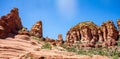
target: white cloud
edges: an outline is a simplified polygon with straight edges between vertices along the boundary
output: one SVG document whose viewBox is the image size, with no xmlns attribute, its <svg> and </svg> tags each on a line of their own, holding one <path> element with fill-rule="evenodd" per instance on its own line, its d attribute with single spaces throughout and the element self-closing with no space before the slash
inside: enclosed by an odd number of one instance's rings
<svg viewBox="0 0 120 59">
<path fill-rule="evenodd" d="M 58 13 L 59 11 L 61 15 L 69 17 L 76 15 L 77 9 L 77 0 L 56 0 L 56 6 L 57 4 Z"/>
</svg>

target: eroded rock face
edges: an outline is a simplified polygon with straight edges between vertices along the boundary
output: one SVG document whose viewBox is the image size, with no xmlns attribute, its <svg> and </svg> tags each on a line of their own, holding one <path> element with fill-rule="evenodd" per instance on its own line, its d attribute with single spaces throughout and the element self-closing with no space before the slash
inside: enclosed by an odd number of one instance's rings
<svg viewBox="0 0 120 59">
<path fill-rule="evenodd" d="M 69 30 L 66 36 L 66 40 L 69 45 L 70 45 L 76 42 L 77 41 L 79 41 L 83 43 L 91 43 L 89 42 L 93 43 L 98 40 L 98 36 L 97 27 L 93 22 L 83 22 L 76 25 L 76 26 L 70 29 L 70 32 Z"/>
<path fill-rule="evenodd" d="M 120 37 L 120 19 L 116 21 L 118 22 L 117 23 L 119 35 Z"/>
<path fill-rule="evenodd" d="M 5 38 L 9 36 L 13 36 L 18 33 L 19 30 L 22 29 L 23 26 L 22 25 L 21 20 L 19 16 L 19 13 L 17 8 L 15 8 L 11 10 L 9 14 L 6 15 L 1 17 L 0 20 L 0 38 Z"/>
<path fill-rule="evenodd" d="M 72 28 L 67 32 L 66 39 L 68 45 L 70 46 L 76 42 L 77 41 L 81 42 L 83 45 L 88 47 L 93 46 L 93 45 L 99 47 L 100 45 L 101 47 L 103 43 L 104 46 L 104 44 L 108 46 L 114 46 L 116 43 L 116 41 L 118 37 L 118 33 L 117 29 L 112 21 L 108 21 L 104 23 L 100 26 L 102 27 L 100 27 L 96 25 L 92 22 L 83 22 L 78 24 Z M 119 25 L 119 20 L 118 23 Z M 101 44 L 98 44 L 99 43 Z"/>
<path fill-rule="evenodd" d="M 42 29 L 42 21 L 38 21 L 38 22 L 35 23 L 37 24 L 34 24 L 30 31 L 30 35 L 36 36 L 40 38 L 44 37 L 43 36 Z"/>
<path fill-rule="evenodd" d="M 103 33 L 100 27 L 99 26 L 98 31 L 99 42 L 102 43 L 104 39 L 103 38 Z"/>
<path fill-rule="evenodd" d="M 85 26 L 81 27 L 81 33 L 80 31 L 81 35 L 81 42 L 85 42 L 86 43 L 90 42 L 92 38 L 91 30 L 88 26 Z"/>
<path fill-rule="evenodd" d="M 58 36 L 58 40 L 60 41 L 64 41 L 63 40 L 62 34 L 59 34 Z"/>
<path fill-rule="evenodd" d="M 117 29 L 112 21 L 108 21 L 107 23 L 106 21 L 107 33 L 108 31 L 107 36 L 108 46 L 115 45 L 116 43 L 116 41 L 118 37 L 118 33 Z"/>
<path fill-rule="evenodd" d="M 80 41 L 81 37 L 80 30 L 81 29 L 71 28 L 71 30 L 67 32 L 66 36 L 66 40 L 67 44 L 71 46 L 72 44 L 78 41 Z"/>
<path fill-rule="evenodd" d="M 63 43 L 63 39 L 62 34 L 59 34 L 58 36 L 58 40 L 56 42 L 58 46 L 61 46 Z"/>
</svg>

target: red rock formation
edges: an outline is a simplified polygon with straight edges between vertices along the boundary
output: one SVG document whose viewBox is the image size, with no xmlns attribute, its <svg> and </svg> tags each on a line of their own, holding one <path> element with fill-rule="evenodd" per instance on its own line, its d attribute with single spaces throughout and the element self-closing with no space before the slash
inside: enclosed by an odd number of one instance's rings
<svg viewBox="0 0 120 59">
<path fill-rule="evenodd" d="M 116 21 L 118 22 L 117 23 L 119 35 L 120 37 L 120 19 Z"/>
<path fill-rule="evenodd" d="M 108 31 L 107 36 L 107 38 L 108 46 L 112 46 L 116 44 L 116 41 L 118 37 L 118 32 L 113 22 L 112 21 L 108 21 L 107 23 L 106 21 L 107 33 Z"/>
<path fill-rule="evenodd" d="M 102 43 L 104 47 L 105 45 L 108 46 L 114 46 L 116 43 L 116 41 L 118 37 L 118 33 L 117 29 L 112 21 L 108 21 L 106 22 L 101 25 L 101 27 L 97 26 L 92 22 L 83 22 L 78 24 L 72 28 L 67 32 L 66 39 L 68 45 L 70 46 L 76 42 L 76 41 L 80 41 L 82 44 L 84 44 L 80 46 L 84 46 L 83 45 L 86 47 L 87 45 L 88 47 L 91 46 L 92 48 L 94 44 L 94 47 L 96 43 L 97 45 L 95 46 L 97 47 L 102 46 Z M 119 20 L 118 22 L 118 27 L 119 25 Z M 98 43 L 96 42 L 100 43 L 101 44 L 97 44 Z"/>
<path fill-rule="evenodd" d="M 58 36 L 58 40 L 60 41 L 64 41 L 63 40 L 62 34 L 59 34 Z"/>
<path fill-rule="evenodd" d="M 63 44 L 63 39 L 62 34 L 59 34 L 58 36 L 58 40 L 56 42 L 57 45 L 60 46 Z"/>
<path fill-rule="evenodd" d="M 56 41 L 57 40 L 53 39 L 47 37 L 46 36 L 45 41 L 51 44 L 52 45 L 56 45 Z"/>
<path fill-rule="evenodd" d="M 81 28 L 81 33 L 80 31 L 81 35 L 81 42 L 89 43 L 90 42 L 92 38 L 91 30 L 88 26 L 84 26 L 82 27 Z"/>
<path fill-rule="evenodd" d="M 36 36 L 40 38 L 44 37 L 43 36 L 42 29 L 42 21 L 38 21 L 38 22 L 35 23 L 37 24 L 34 24 L 30 31 L 30 34 L 34 36 Z"/>
<path fill-rule="evenodd" d="M 70 29 L 70 31 L 68 31 L 66 36 L 66 40 L 69 46 L 70 45 L 71 45 L 77 41 L 79 41 L 83 43 L 91 43 L 89 42 L 93 43 L 98 40 L 98 36 L 97 27 L 93 22 L 83 22 L 76 25 L 76 26 Z"/>
<path fill-rule="evenodd" d="M 102 29 L 104 41 L 107 41 L 107 32 L 106 23 L 102 23 L 101 27 Z"/>
<path fill-rule="evenodd" d="M 18 33 L 19 30 L 22 29 L 23 26 L 22 26 L 20 17 L 19 16 L 18 10 L 19 9 L 15 8 L 11 10 L 9 14 L 6 15 L 1 17 L 0 20 L 0 38 L 6 38 L 7 36 L 11 36 Z"/>
<path fill-rule="evenodd" d="M 98 29 L 98 35 L 100 44 L 101 43 L 103 42 L 103 33 L 100 27 Z"/>
</svg>

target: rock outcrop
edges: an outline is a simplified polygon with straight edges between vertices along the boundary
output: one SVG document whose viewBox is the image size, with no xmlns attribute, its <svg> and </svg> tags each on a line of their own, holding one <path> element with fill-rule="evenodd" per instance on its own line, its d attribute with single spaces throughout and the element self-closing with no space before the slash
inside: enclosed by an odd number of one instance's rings
<svg viewBox="0 0 120 59">
<path fill-rule="evenodd" d="M 116 41 L 118 37 L 118 33 L 117 29 L 112 21 L 109 21 L 105 23 L 106 28 L 106 32 L 105 33 L 106 37 L 104 38 L 107 38 L 103 40 L 106 41 L 108 46 L 111 46 L 116 45 Z M 104 31 L 103 30 L 103 32 L 104 32 Z M 104 37 L 104 36 L 103 35 L 103 37 Z"/>
<path fill-rule="evenodd" d="M 59 34 L 58 36 L 58 40 L 53 39 L 46 37 L 45 40 L 47 42 L 51 44 L 51 45 L 58 46 L 62 46 L 62 45 L 64 42 L 62 36 L 62 34 Z"/>
<path fill-rule="evenodd" d="M 120 19 L 116 21 L 118 22 L 117 23 L 119 35 L 120 37 Z"/>
<path fill-rule="evenodd" d="M 116 45 L 116 41 L 118 37 L 118 33 L 117 29 L 112 21 L 108 21 L 104 23 L 100 26 L 95 25 L 93 22 L 82 22 L 73 27 L 67 32 L 66 37 L 66 41 L 69 46 L 71 46 L 75 43 L 77 42 L 75 41 L 78 41 L 82 43 L 83 44 L 88 44 L 85 46 L 91 47 L 92 45 L 92 48 L 94 44 L 94 47 L 96 43 L 97 45 L 97 41 L 98 42 L 104 45 L 105 44 L 108 46 L 112 46 Z"/>
<path fill-rule="evenodd" d="M 19 16 L 19 13 L 17 8 L 15 8 L 11 10 L 9 14 L 6 15 L 1 17 L 0 20 L 0 38 L 5 38 L 9 36 L 12 36 L 18 33 L 19 30 L 22 29 L 23 26 L 22 25 L 21 20 Z"/>
<path fill-rule="evenodd" d="M 58 46 L 62 46 L 63 42 L 64 42 L 63 39 L 62 34 L 60 34 L 59 33 L 58 38 L 57 42 L 56 42 Z"/>
<path fill-rule="evenodd" d="M 30 31 L 30 35 L 31 35 L 41 38 L 43 37 L 42 28 L 42 21 L 38 21 L 38 22 L 35 23 L 37 24 L 34 24 Z"/>
</svg>

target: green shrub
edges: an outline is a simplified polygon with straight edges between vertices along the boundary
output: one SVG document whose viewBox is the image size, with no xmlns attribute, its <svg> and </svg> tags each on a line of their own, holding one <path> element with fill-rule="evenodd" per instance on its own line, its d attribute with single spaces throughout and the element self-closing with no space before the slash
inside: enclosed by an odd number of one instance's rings
<svg viewBox="0 0 120 59">
<path fill-rule="evenodd" d="M 68 46 L 64 44 L 61 46 L 65 49 L 69 48 L 68 47 Z"/>
<path fill-rule="evenodd" d="M 112 55 L 112 59 L 118 59 L 120 57 L 118 55 L 114 55 L 113 57 Z"/>
<path fill-rule="evenodd" d="M 52 48 L 52 47 L 49 43 L 45 42 L 45 44 L 40 48 L 43 49 L 47 49 L 51 50 Z"/>
<path fill-rule="evenodd" d="M 117 46 L 120 46 L 120 41 L 118 41 L 117 44 Z"/>
<path fill-rule="evenodd" d="M 76 52 L 76 50 L 73 46 L 72 48 L 67 48 L 67 51 L 70 52 Z"/>
<path fill-rule="evenodd" d="M 114 59 L 118 58 L 119 56 L 120 58 L 120 50 L 118 48 L 120 47 L 110 48 L 106 47 L 96 48 L 84 49 L 85 48 L 81 49 L 76 48 L 76 44 L 71 47 L 67 47 L 66 45 L 61 46 L 64 48 L 69 52 L 74 52 L 80 55 L 89 55 L 90 56 L 95 55 L 99 55 L 111 57 Z"/>
<path fill-rule="evenodd" d="M 30 36 L 34 39 L 38 40 L 41 39 L 35 36 Z"/>
<path fill-rule="evenodd" d="M 75 46 L 71 47 L 68 47 L 68 46 L 64 44 L 61 46 L 69 52 L 78 52 L 75 50 L 77 50 Z"/>
</svg>

